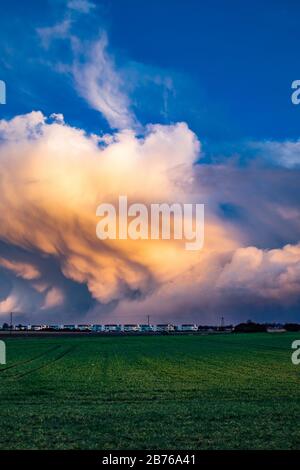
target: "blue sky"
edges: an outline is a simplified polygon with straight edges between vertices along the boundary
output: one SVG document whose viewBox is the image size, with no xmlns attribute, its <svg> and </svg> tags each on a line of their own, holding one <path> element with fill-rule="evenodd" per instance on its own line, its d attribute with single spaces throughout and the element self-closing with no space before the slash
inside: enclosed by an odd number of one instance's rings
<svg viewBox="0 0 300 470">
<path fill-rule="evenodd" d="M 74 27 L 79 37 L 93 39 L 101 29 L 108 33 L 110 52 L 121 69 L 135 69 L 135 77 L 130 76 L 132 88 L 129 93 L 136 106 L 136 113 L 141 123 L 186 121 L 193 130 L 209 144 L 208 151 L 231 149 L 231 144 L 244 139 L 274 139 L 297 138 L 300 109 L 290 103 L 291 82 L 299 76 L 298 46 L 300 41 L 300 32 L 297 21 L 300 5 L 295 1 L 240 2 L 236 1 L 185 2 L 172 0 L 144 2 L 115 0 L 98 2 L 87 21 L 86 15 L 77 15 Z M 54 112 L 63 112 L 69 122 L 94 130 L 105 123 L 98 118 L 96 123 L 95 114 L 81 99 L 77 99 L 70 81 L 57 73 L 47 63 L 68 62 L 70 58 L 69 46 L 62 40 L 45 51 L 40 44 L 37 28 L 51 26 L 65 18 L 66 1 L 23 1 L 12 0 L 3 6 L 5 14 L 0 17 L 0 38 L 2 46 L 0 62 L 2 78 L 7 81 L 9 105 L 2 111 L 5 117 L 37 107 L 47 114 Z M 172 83 L 170 91 L 150 79 L 149 75 L 169 78 Z M 167 111 L 164 110 L 164 98 L 167 102 Z"/>
<path fill-rule="evenodd" d="M 299 135 L 300 107 L 291 103 L 292 82 L 300 78 L 298 55 L 300 40 L 299 18 L 300 4 L 294 1 L 243 2 L 239 1 L 127 0 L 102 1 L 82 0 L 12 0 L 2 3 L 0 18 L 0 77 L 7 85 L 7 104 L 0 107 L 0 208 L 3 220 L 0 229 L 0 316 L 13 308 L 22 320 L 33 321 L 28 312 L 44 319 L 94 321 L 140 321 L 146 310 L 158 320 L 214 322 L 221 310 L 230 321 L 253 319 L 273 320 L 296 319 L 300 303 L 300 144 Z M 125 190 L 148 201 L 179 198 L 206 204 L 207 256 L 192 259 L 175 250 L 174 259 L 166 249 L 157 265 L 157 250 L 148 258 L 148 250 L 132 252 L 130 247 L 95 245 L 95 207 L 100 201 L 123 194 Z"/>
</svg>

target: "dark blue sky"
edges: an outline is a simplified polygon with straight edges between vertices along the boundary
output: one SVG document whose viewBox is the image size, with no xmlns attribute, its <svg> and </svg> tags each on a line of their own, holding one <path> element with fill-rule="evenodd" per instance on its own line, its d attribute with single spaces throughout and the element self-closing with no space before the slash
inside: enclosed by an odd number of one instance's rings
<svg viewBox="0 0 300 470">
<path fill-rule="evenodd" d="M 110 51 L 120 69 L 141 71 L 140 78 L 134 77 L 130 94 L 137 115 L 141 123 L 185 121 L 208 145 L 210 151 L 224 151 L 244 139 L 276 139 L 297 138 L 299 134 L 300 108 L 291 104 L 291 82 L 300 77 L 299 49 L 300 41 L 300 31 L 298 23 L 300 4 L 296 1 L 271 1 L 259 2 L 219 1 L 213 0 L 208 2 L 171 0 L 144 2 L 135 0 L 96 1 L 96 7 L 88 19 L 83 16 L 76 18 L 76 34 L 82 38 L 93 39 L 101 29 L 107 31 Z M 69 80 L 63 75 L 57 74 L 49 64 L 55 57 L 55 62 L 68 62 L 70 53 L 68 46 L 62 41 L 46 50 L 42 49 L 36 29 L 57 23 L 64 18 L 66 2 L 57 0 L 45 2 L 12 0 L 2 3 L 5 14 L 0 16 L 0 36 L 1 46 L 0 69 L 1 78 L 6 80 L 8 89 L 8 107 L 0 109 L 5 117 L 37 108 L 48 114 L 52 112 L 63 112 L 68 121 L 91 130 L 105 129 L 105 122 L 76 95 Z M 149 78 L 154 76 L 169 77 L 172 81 L 172 90 L 167 92 L 168 112 L 163 112 L 163 89 Z M 129 82 L 133 79 L 129 72 Z"/>
</svg>

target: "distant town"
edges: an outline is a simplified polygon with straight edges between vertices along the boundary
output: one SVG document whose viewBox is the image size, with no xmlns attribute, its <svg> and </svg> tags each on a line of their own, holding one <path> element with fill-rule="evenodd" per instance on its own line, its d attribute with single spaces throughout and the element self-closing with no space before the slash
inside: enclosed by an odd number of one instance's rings
<svg viewBox="0 0 300 470">
<path fill-rule="evenodd" d="M 95 333 L 113 333 L 117 334 L 132 333 L 153 333 L 162 334 L 210 332 L 224 332 L 228 333 L 235 332 L 273 332 L 300 331 L 300 324 L 294 323 L 265 323 L 261 324 L 250 321 L 236 325 L 225 325 L 222 319 L 220 326 L 189 324 L 172 324 L 168 323 L 160 324 L 72 324 L 55 324 L 51 325 L 43 324 L 35 324 L 29 325 L 17 324 L 17 325 L 5 323 L 0 327 L 0 331 L 7 332 L 70 332 L 74 333 L 78 332 Z"/>
</svg>

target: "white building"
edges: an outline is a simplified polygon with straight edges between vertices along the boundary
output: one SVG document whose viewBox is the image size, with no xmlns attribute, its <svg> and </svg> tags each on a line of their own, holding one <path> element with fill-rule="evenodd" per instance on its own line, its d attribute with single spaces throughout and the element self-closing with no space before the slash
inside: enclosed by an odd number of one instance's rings
<svg viewBox="0 0 300 470">
<path fill-rule="evenodd" d="M 121 331 L 121 325 L 115 324 L 106 324 L 108 325 L 104 325 L 104 331 L 107 332 L 116 332 Z"/>
<path fill-rule="evenodd" d="M 136 332 L 140 331 L 140 328 L 138 324 L 124 324 L 123 329 L 124 332 Z"/>
<path fill-rule="evenodd" d="M 81 331 L 90 331 L 92 330 L 92 326 L 89 324 L 78 324 L 77 327 L 78 330 Z"/>
<path fill-rule="evenodd" d="M 25 331 L 29 328 L 28 327 L 27 325 L 23 325 L 19 324 L 19 325 L 14 326 L 13 329 L 19 331 Z"/>
<path fill-rule="evenodd" d="M 31 325 L 31 331 L 41 331 L 43 329 L 43 325 Z"/>
<path fill-rule="evenodd" d="M 65 325 L 62 325 L 62 327 L 64 330 L 75 331 L 77 329 L 77 325 L 75 324 L 69 324 Z"/>
<path fill-rule="evenodd" d="M 155 327 L 154 325 L 142 324 L 140 326 L 140 331 L 143 332 L 151 332 L 155 331 Z"/>
<path fill-rule="evenodd" d="M 50 325 L 47 327 L 51 330 L 59 331 L 60 330 L 63 328 L 63 325 L 59 325 L 57 324 L 55 325 Z"/>
<path fill-rule="evenodd" d="M 159 324 L 157 325 L 156 326 L 156 331 L 161 332 L 167 332 L 174 331 L 175 329 L 174 325 L 170 324 Z"/>
<path fill-rule="evenodd" d="M 100 332 L 104 331 L 104 326 L 99 324 L 93 324 L 92 327 L 92 331 L 95 332 Z"/>
<path fill-rule="evenodd" d="M 198 326 L 194 324 L 182 324 L 180 329 L 182 330 L 180 331 L 186 331 L 186 332 L 190 331 L 190 332 L 194 331 L 198 331 Z"/>
</svg>

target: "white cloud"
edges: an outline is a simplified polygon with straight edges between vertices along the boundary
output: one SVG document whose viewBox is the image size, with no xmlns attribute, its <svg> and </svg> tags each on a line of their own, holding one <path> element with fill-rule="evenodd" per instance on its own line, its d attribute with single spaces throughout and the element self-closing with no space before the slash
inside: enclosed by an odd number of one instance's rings
<svg viewBox="0 0 300 470">
<path fill-rule="evenodd" d="M 48 309 L 56 307 L 63 305 L 64 301 L 64 295 L 62 291 L 58 288 L 53 287 L 47 292 L 44 303 L 41 308 L 44 309 Z"/>
<path fill-rule="evenodd" d="M 71 22 L 71 18 L 67 18 L 62 21 L 57 23 L 52 26 L 47 27 L 37 28 L 37 32 L 41 38 L 42 44 L 45 48 L 48 48 L 51 42 L 55 39 L 64 39 L 68 37 L 70 30 Z"/>
<path fill-rule="evenodd" d="M 70 127 L 60 121 L 48 122 L 41 113 L 31 113 L 26 116 L 17 117 L 9 121 L 0 121 L 3 137 L 10 137 L 0 144 L 0 187 L 1 193 L 0 210 L 3 215 L 0 230 L 0 239 L 24 249 L 37 251 L 43 256 L 53 256 L 59 261 L 62 272 L 68 278 L 87 285 L 93 297 L 103 302 L 121 298 L 132 291 L 139 290 L 146 293 L 152 284 L 154 278 L 163 279 L 173 275 L 185 265 L 196 261 L 185 252 L 184 242 L 164 243 L 159 241 L 136 245 L 133 241 L 123 244 L 116 241 L 100 242 L 96 237 L 96 207 L 103 201 L 114 202 L 120 194 L 146 202 L 172 200 L 174 192 L 185 199 L 193 164 L 198 155 L 199 144 L 195 136 L 184 123 L 168 126 L 152 125 L 143 138 L 137 138 L 132 131 L 119 132 L 106 144 L 99 146 L 96 137 L 89 137 L 81 130 Z M 163 254 L 165 262 L 161 266 L 159 253 Z"/>
<path fill-rule="evenodd" d="M 278 141 L 267 140 L 260 142 L 251 142 L 250 147 L 254 149 L 259 156 L 276 165 L 288 168 L 295 168 L 300 167 L 300 140 L 288 140 L 280 142 Z"/>
<path fill-rule="evenodd" d="M 136 123 L 136 119 L 130 108 L 131 103 L 125 91 L 125 84 L 117 70 L 112 59 L 107 52 L 107 37 L 104 32 L 100 39 L 93 43 L 82 43 L 77 39 L 73 39 L 75 58 L 72 68 L 72 72 L 77 90 L 80 95 L 87 100 L 91 107 L 102 113 L 112 128 L 122 129 L 135 127 Z"/>
<path fill-rule="evenodd" d="M 87 14 L 88 13 L 93 9 L 95 8 L 95 4 L 92 3 L 87 0 L 71 0 L 67 2 L 67 7 L 72 10 L 78 11 L 78 12 Z"/>
<path fill-rule="evenodd" d="M 131 103 L 126 90 L 126 81 L 117 69 L 113 59 L 107 50 L 108 42 L 106 33 L 103 31 L 98 40 L 94 41 L 80 39 L 71 29 L 72 26 L 76 19 L 71 12 L 67 12 L 65 18 L 52 26 L 38 28 L 37 32 L 41 39 L 42 45 L 46 48 L 50 47 L 51 42 L 57 39 L 63 39 L 69 41 L 74 56 L 70 64 L 63 63 L 55 64 L 55 69 L 62 73 L 67 73 L 72 75 L 75 87 L 79 95 L 86 100 L 90 107 L 100 112 L 108 122 L 111 128 L 118 129 L 128 129 L 136 127 L 137 123 L 135 116 L 131 109 Z M 88 13 L 96 5 L 84 0 L 73 0 L 68 3 L 69 10 L 78 11 L 81 13 Z"/>
<path fill-rule="evenodd" d="M 14 311 L 15 312 L 19 312 L 20 310 L 20 303 L 18 298 L 16 294 L 14 293 L 10 295 L 6 298 L 6 299 L 0 302 L 0 314 L 6 314 L 6 315 L 10 312 Z"/>
<path fill-rule="evenodd" d="M 239 290 L 241 289 L 251 295 L 272 299 L 284 299 L 285 302 L 289 302 L 294 296 L 298 296 L 300 291 L 300 244 L 295 245 L 287 245 L 280 249 L 264 250 L 253 247 L 240 248 L 235 251 L 230 262 L 226 264 L 218 279 L 217 287 L 224 289 Z"/>
<path fill-rule="evenodd" d="M 20 115 L 15 117 L 9 121 L 4 120 L 0 120 L 0 138 L 4 141 L 8 141 L 13 140 L 13 141 L 34 139 L 40 135 L 40 132 L 45 121 L 44 115 L 39 111 L 33 111 L 26 115 Z"/>
</svg>

